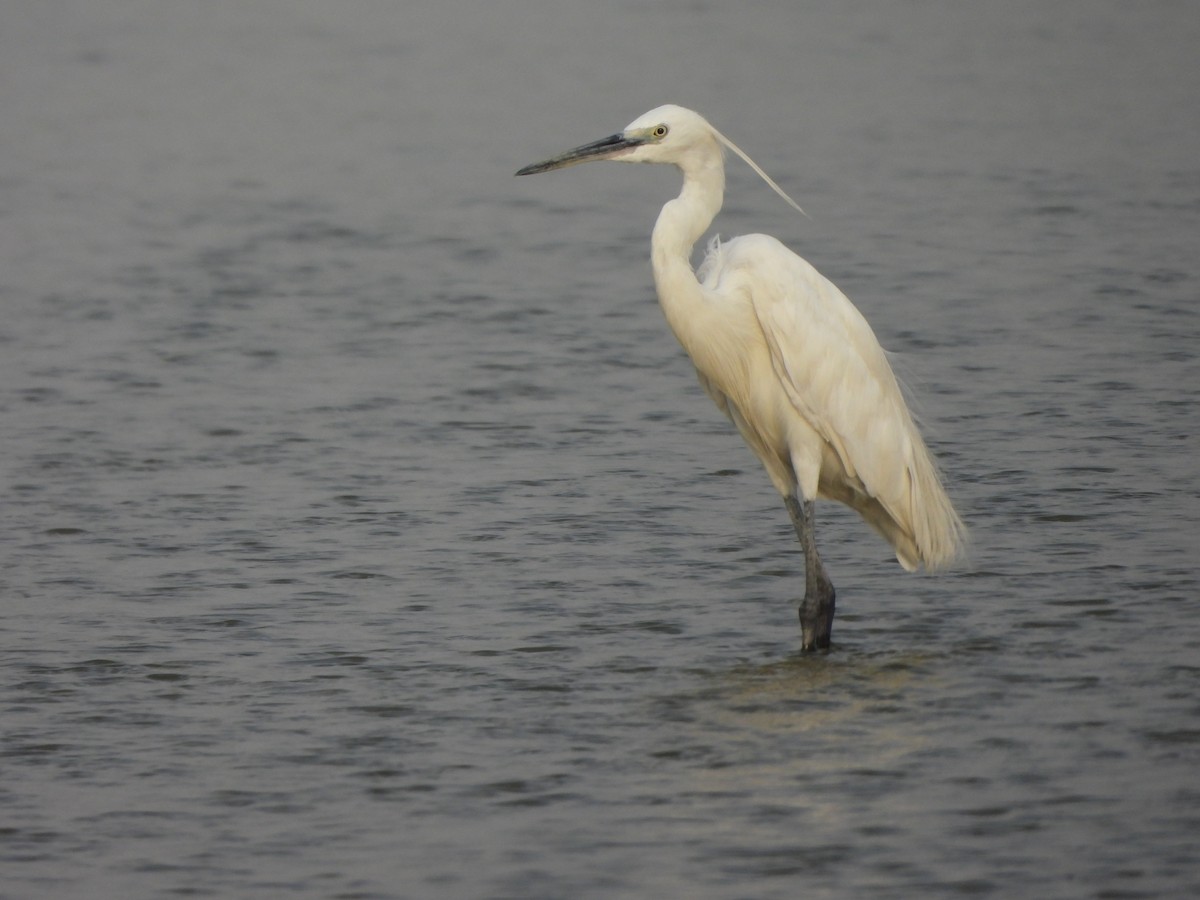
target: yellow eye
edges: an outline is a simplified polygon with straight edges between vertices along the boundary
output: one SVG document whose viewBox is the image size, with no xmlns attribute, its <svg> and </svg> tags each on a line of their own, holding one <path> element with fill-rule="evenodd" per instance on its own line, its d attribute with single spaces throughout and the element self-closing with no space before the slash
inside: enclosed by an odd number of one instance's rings
<svg viewBox="0 0 1200 900">
<path fill-rule="evenodd" d="M 665 124 L 660 124 L 652 129 L 651 136 L 656 139 L 662 139 L 668 134 L 669 130 L 668 126 Z"/>
</svg>

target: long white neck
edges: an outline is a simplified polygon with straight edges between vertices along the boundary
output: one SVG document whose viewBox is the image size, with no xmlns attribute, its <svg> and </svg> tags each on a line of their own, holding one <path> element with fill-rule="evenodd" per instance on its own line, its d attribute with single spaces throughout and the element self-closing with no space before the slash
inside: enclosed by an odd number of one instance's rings
<svg viewBox="0 0 1200 900">
<path fill-rule="evenodd" d="M 659 299 L 669 324 L 685 348 L 689 347 L 688 333 L 689 311 L 702 301 L 702 290 L 691 265 L 691 251 L 697 240 L 705 233 L 722 204 L 724 187 L 724 168 L 720 149 L 714 145 L 710 152 L 679 165 L 685 180 L 680 195 L 663 206 L 654 228 L 651 241 L 653 274 Z"/>
</svg>

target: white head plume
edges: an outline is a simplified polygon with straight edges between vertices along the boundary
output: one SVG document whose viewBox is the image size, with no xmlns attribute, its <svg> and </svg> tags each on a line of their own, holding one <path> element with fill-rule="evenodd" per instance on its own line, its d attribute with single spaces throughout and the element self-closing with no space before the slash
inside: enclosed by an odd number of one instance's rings
<svg viewBox="0 0 1200 900">
<path fill-rule="evenodd" d="M 803 215 L 809 216 L 770 176 L 743 151 L 723 134 L 710 124 L 713 132 L 720 142 L 730 149 L 752 168 L 770 187 L 792 207 Z"/>
</svg>

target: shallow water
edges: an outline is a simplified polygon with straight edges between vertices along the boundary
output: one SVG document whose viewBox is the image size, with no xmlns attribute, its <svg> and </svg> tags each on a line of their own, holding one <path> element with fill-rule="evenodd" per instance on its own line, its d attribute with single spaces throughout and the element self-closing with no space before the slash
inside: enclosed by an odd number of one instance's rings
<svg viewBox="0 0 1200 900">
<path fill-rule="evenodd" d="M 3 416 L 1 853 L 4 896 L 585 897 L 1184 897 L 1200 892 L 1198 487 L 1200 150 L 1196 17 L 1180 4 L 1008 4 L 993 11 L 952 4 L 605 4 L 161 3 L 97 0 L 86 5 L 12 3 L 0 34 L 0 412 Z M 946 576 L 905 576 L 870 532 L 842 509 L 820 508 L 821 542 L 840 594 L 832 652 L 797 654 L 802 560 L 765 475 L 704 396 L 655 307 L 646 260 L 649 226 L 678 179 L 659 168 L 599 166 L 517 181 L 516 167 L 615 130 L 647 108 L 670 100 L 699 108 L 796 196 L 813 218 L 799 218 L 736 163 L 720 231 L 770 231 L 800 250 L 857 301 L 920 398 L 931 441 L 974 537 L 970 562 Z"/>
</svg>

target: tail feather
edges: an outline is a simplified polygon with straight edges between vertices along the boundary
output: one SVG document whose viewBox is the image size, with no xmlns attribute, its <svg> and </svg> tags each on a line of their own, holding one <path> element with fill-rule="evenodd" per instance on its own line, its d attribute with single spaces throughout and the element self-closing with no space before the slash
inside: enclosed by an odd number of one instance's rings
<svg viewBox="0 0 1200 900">
<path fill-rule="evenodd" d="M 846 479 L 822 481 L 821 496 L 844 503 L 857 511 L 867 524 L 883 537 L 895 552 L 897 560 L 908 572 L 923 567 L 930 572 L 945 569 L 963 555 L 967 541 L 967 531 L 944 488 L 936 465 L 929 451 L 914 430 L 916 438 L 912 448 L 912 458 L 905 472 L 906 492 L 886 498 L 871 495 L 861 483 Z"/>
<path fill-rule="evenodd" d="M 912 464 L 909 470 L 910 496 L 910 531 L 918 552 L 920 562 L 929 572 L 946 568 L 965 552 L 967 535 L 965 526 L 955 509 L 944 488 L 934 459 L 922 442 L 914 451 Z"/>
</svg>

